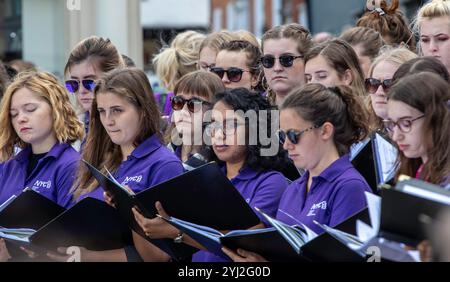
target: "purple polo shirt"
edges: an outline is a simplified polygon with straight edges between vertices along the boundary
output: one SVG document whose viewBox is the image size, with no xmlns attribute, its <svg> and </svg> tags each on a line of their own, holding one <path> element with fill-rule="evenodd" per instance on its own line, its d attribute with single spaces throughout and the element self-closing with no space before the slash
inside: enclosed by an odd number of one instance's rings
<svg viewBox="0 0 450 282">
<path fill-rule="evenodd" d="M 280 173 L 275 171 L 257 172 L 246 166 L 235 178 L 231 179 L 231 182 L 250 206 L 252 208 L 256 207 L 264 211 L 269 215 L 275 217 L 280 199 L 288 185 L 288 182 L 284 176 Z M 195 253 L 192 260 L 194 262 L 222 262 L 229 261 L 206 251 L 200 251 Z M 260 214 L 255 211 L 256 213 L 265 224 L 268 225 Z M 223 168 L 225 175 L 227 169 Z"/>
<path fill-rule="evenodd" d="M 123 185 L 127 185 L 136 193 L 168 180 L 183 173 L 184 169 L 180 160 L 164 146 L 156 135 L 154 135 L 147 139 L 138 146 L 125 161 L 121 163 L 118 170 L 113 174 L 117 181 Z M 87 197 L 91 197 L 104 201 L 103 194 L 104 191 L 102 187 L 98 187 L 92 192 L 82 195 L 79 200 Z"/>
<path fill-rule="evenodd" d="M 39 160 L 37 165 L 28 177 L 26 174 L 29 158 L 32 152 L 31 147 L 28 147 L 20 152 L 17 156 L 3 164 L 0 173 L 0 204 L 4 202 L 13 195 L 19 195 L 23 189 L 27 187 L 39 193 L 63 207 L 68 208 L 72 199 L 69 193 L 74 181 L 80 157 L 79 153 L 68 144 L 61 144 L 57 143 L 52 148 L 43 158 Z"/>
<path fill-rule="evenodd" d="M 334 227 L 335 226 L 362 209 L 367 205 L 364 192 L 371 192 L 371 189 L 364 179 L 351 164 L 348 155 L 344 155 L 329 166 L 318 176 L 312 178 L 312 183 L 308 194 L 306 186 L 310 175 L 308 171 L 299 179 L 293 182 L 286 190 L 280 202 L 277 219 L 291 225 L 302 223 L 318 234 L 324 231 L 312 221 L 314 221 Z"/>
</svg>

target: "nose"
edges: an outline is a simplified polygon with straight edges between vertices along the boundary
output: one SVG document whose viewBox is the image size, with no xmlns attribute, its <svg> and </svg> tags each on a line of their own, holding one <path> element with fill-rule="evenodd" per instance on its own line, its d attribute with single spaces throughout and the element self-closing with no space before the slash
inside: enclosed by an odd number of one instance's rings
<svg viewBox="0 0 450 282">
<path fill-rule="evenodd" d="M 17 119 L 18 123 L 20 123 L 20 124 L 24 123 L 28 121 L 28 117 L 24 114 L 23 113 L 19 113 Z"/>
<path fill-rule="evenodd" d="M 275 72 L 279 72 L 285 69 L 284 68 L 281 64 L 280 65 L 279 59 L 275 59 L 273 69 Z"/>
<path fill-rule="evenodd" d="M 224 73 L 223 77 L 222 78 L 222 82 L 225 84 L 229 84 L 230 82 L 229 77 L 228 79 L 227 73 Z"/>
<path fill-rule="evenodd" d="M 392 133 L 392 140 L 395 142 L 402 141 L 404 138 L 404 136 L 400 130 L 399 130 L 398 126 L 395 126 Z"/>
<path fill-rule="evenodd" d="M 438 44 L 437 44 L 436 40 L 432 39 L 430 41 L 429 48 L 429 52 L 433 54 L 434 53 L 438 52 L 439 50 Z"/>
<path fill-rule="evenodd" d="M 293 150 L 295 145 L 291 143 L 288 139 L 287 137 L 285 141 L 283 144 L 283 149 L 287 151 L 292 150 Z"/>
<path fill-rule="evenodd" d="M 374 94 L 378 96 L 385 96 L 386 94 L 384 91 L 384 90 L 381 84 L 380 84 L 377 89 L 375 93 Z"/>
</svg>

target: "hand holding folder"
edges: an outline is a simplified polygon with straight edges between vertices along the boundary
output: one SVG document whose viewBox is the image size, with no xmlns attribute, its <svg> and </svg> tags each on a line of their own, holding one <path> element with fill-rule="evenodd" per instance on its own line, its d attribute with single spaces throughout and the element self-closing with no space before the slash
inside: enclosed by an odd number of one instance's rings
<svg viewBox="0 0 450 282">
<path fill-rule="evenodd" d="M 136 221 L 131 208 L 137 207 L 142 215 L 150 219 L 155 217 L 157 213 L 155 206 L 156 201 L 161 202 L 168 214 L 187 221 L 221 230 L 231 230 L 251 228 L 259 223 L 259 219 L 240 194 L 215 163 L 210 163 L 135 194 L 128 191 L 110 175 L 106 176 L 91 165 L 85 162 L 91 172 L 100 184 L 112 197 L 122 220 L 128 223 L 132 230 L 167 252 L 173 257 L 178 257 L 176 249 L 182 248 L 183 244 L 174 244 L 172 239 L 158 240 L 153 240 L 147 237 L 145 233 Z M 189 252 L 194 252 L 191 248 Z"/>
</svg>

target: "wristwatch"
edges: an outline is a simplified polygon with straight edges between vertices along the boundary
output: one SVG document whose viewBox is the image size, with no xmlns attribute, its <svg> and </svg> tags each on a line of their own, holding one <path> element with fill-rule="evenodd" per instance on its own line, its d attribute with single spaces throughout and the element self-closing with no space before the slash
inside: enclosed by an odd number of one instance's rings
<svg viewBox="0 0 450 282">
<path fill-rule="evenodd" d="M 178 233 L 177 237 L 174 238 L 174 243 L 182 243 L 183 241 L 184 234 L 185 233 L 181 232 L 179 233 Z"/>
</svg>

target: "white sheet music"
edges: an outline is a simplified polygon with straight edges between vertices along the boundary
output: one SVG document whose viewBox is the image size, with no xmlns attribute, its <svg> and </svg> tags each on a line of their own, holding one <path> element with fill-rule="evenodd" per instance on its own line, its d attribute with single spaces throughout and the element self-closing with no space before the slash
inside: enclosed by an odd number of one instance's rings
<svg viewBox="0 0 450 282">
<path fill-rule="evenodd" d="M 395 172 L 395 166 L 398 153 L 398 149 L 382 137 L 377 133 L 374 138 L 378 163 L 379 176 L 382 184 L 388 181 L 392 177 Z"/>
</svg>

